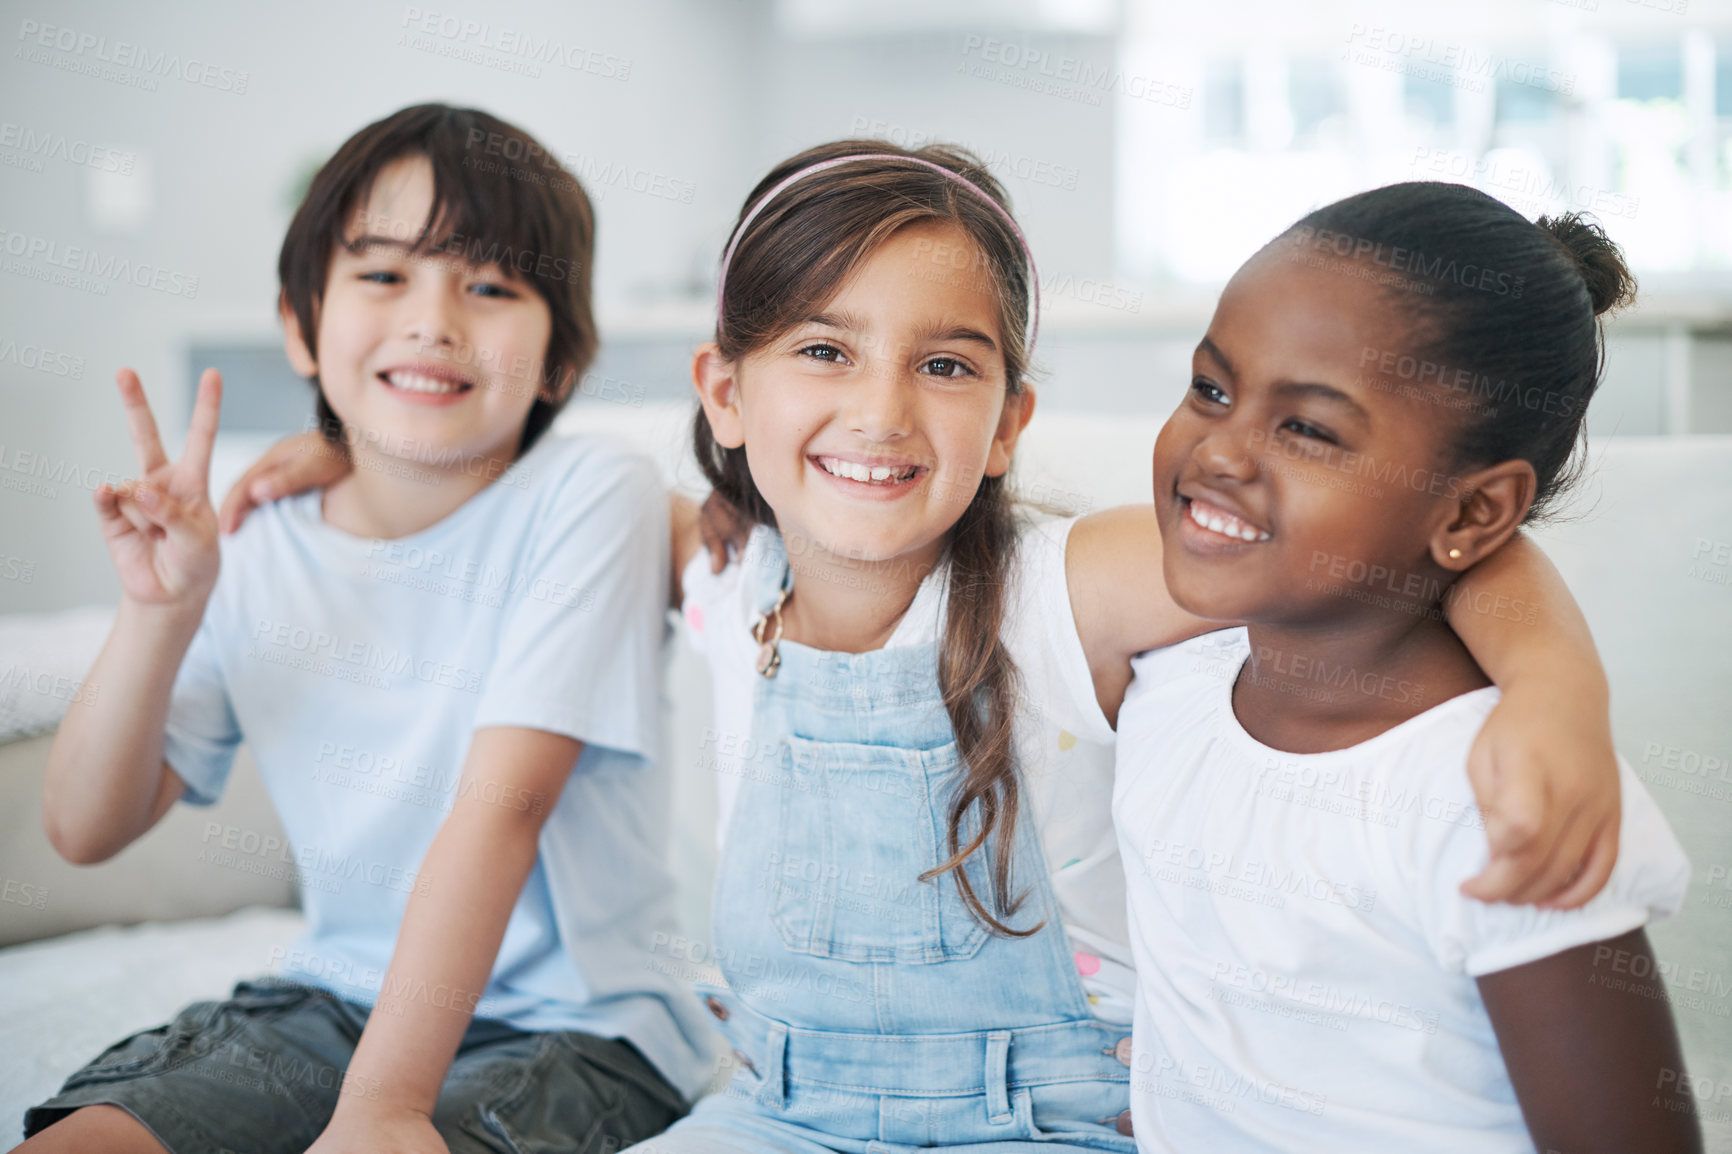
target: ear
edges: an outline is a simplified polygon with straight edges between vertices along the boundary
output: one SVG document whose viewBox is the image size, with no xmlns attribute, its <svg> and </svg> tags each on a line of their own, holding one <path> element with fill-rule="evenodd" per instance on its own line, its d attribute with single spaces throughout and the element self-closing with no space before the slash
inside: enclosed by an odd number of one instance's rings
<svg viewBox="0 0 1732 1154">
<path fill-rule="evenodd" d="M 318 370 L 316 359 L 302 333 L 298 319 L 285 294 L 279 293 L 279 315 L 284 328 L 284 347 L 288 360 L 297 374 L 310 379 L 317 376 Z"/>
<path fill-rule="evenodd" d="M 726 359 L 715 342 L 706 342 L 695 352 L 692 369 L 693 383 L 709 424 L 713 438 L 722 448 L 733 449 L 743 446 L 745 439 L 743 417 L 741 413 L 737 364 Z"/>
<path fill-rule="evenodd" d="M 1010 468 L 1016 444 L 1034 412 L 1036 397 L 1034 388 L 1026 384 L 1020 394 L 1007 394 L 997 430 L 992 441 L 985 470 L 987 476 L 1003 476 Z"/>
<path fill-rule="evenodd" d="M 1520 526 L 1533 501 L 1538 482 L 1531 462 L 1514 458 L 1460 478 L 1460 501 L 1451 507 L 1451 515 L 1434 531 L 1430 543 L 1431 558 L 1441 567 L 1458 572 L 1464 571 L 1502 546 Z"/>
</svg>

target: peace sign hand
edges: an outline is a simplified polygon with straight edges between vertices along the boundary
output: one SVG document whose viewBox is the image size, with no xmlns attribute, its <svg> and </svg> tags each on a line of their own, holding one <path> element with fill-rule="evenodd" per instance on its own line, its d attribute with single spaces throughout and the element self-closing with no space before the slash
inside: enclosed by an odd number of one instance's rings
<svg viewBox="0 0 1732 1154">
<path fill-rule="evenodd" d="M 139 377 L 130 369 L 121 369 L 116 378 L 143 476 L 116 486 L 100 485 L 93 496 L 101 529 L 127 598 L 138 604 L 189 609 L 200 614 L 217 577 L 220 561 L 216 517 L 208 496 L 209 463 L 220 411 L 221 376 L 209 368 L 201 376 L 184 454 L 172 465 L 166 458 Z"/>
</svg>

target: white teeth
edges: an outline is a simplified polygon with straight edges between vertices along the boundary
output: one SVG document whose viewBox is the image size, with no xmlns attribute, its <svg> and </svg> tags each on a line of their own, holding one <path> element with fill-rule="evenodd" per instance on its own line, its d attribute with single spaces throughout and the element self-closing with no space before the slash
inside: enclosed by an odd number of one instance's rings
<svg viewBox="0 0 1732 1154">
<path fill-rule="evenodd" d="M 1194 522 L 1216 533 L 1250 542 L 1267 540 L 1271 537 L 1267 532 L 1256 528 L 1228 515 L 1211 511 L 1204 511 L 1194 500 L 1189 503 L 1188 513 Z"/>
<path fill-rule="evenodd" d="M 405 391 L 442 394 L 459 392 L 464 386 L 459 382 L 430 377 L 417 373 L 400 371 L 389 374 L 387 378 L 392 386 Z"/>
<path fill-rule="evenodd" d="M 818 462 L 823 469 L 833 475 L 864 483 L 880 483 L 904 480 L 913 475 L 914 467 L 871 466 L 829 457 L 818 457 Z"/>
</svg>

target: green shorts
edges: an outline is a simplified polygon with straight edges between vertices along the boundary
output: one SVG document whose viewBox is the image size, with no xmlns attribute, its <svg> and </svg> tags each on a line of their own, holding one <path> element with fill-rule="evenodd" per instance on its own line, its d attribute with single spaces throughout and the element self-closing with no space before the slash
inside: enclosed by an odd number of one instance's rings
<svg viewBox="0 0 1732 1154">
<path fill-rule="evenodd" d="M 173 1154 L 304 1154 L 332 1117 L 340 1094 L 377 1095 L 378 1088 L 357 1077 L 345 1085 L 344 1074 L 370 1011 L 318 988 L 268 978 L 238 983 L 228 1001 L 190 1004 L 170 1024 L 124 1038 L 67 1079 L 59 1094 L 25 1113 L 26 1138 L 84 1106 L 108 1103 L 138 1118 Z M 431 1118 L 453 1154 L 523 1154 L 560 1151 L 607 1154 L 659 1133 L 688 1110 L 684 1099 L 630 1043 L 573 1032 L 525 1032 L 498 1021 L 476 1018 L 464 1034 Z"/>
</svg>

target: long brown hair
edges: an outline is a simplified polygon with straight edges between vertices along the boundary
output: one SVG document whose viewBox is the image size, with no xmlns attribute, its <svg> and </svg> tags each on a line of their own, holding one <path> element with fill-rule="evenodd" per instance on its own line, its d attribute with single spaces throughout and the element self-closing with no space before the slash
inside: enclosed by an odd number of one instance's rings
<svg viewBox="0 0 1732 1154">
<path fill-rule="evenodd" d="M 879 245 L 902 227 L 921 221 L 950 221 L 964 229 L 982 252 L 984 270 L 998 298 L 1007 395 L 1019 395 L 1027 372 L 1030 271 L 1020 240 L 1006 218 L 960 183 L 922 166 L 884 159 L 845 164 L 803 178 L 778 194 L 737 241 L 719 308 L 716 342 L 724 358 L 734 363 L 794 327 L 817 302 L 826 301 Z M 1013 726 L 1018 700 L 1018 670 L 1002 638 L 1006 584 L 1017 545 L 1019 524 L 1005 477 L 986 476 L 950 533 L 948 603 L 938 666 L 939 687 L 966 770 L 948 810 L 948 859 L 922 875 L 924 881 L 950 872 L 970 913 L 997 935 L 1026 936 L 1040 929 L 1013 930 L 1004 920 L 1019 909 L 1025 895 L 1011 896 L 1014 835 L 1019 812 L 1019 779 L 1013 749 Z M 765 194 L 801 168 L 840 157 L 890 154 L 933 162 L 964 177 L 1008 209 L 1006 193 L 978 158 L 960 148 L 935 144 L 912 151 L 879 140 L 844 140 L 818 146 L 785 160 L 762 179 L 743 205 L 735 229 Z M 753 482 L 743 449 L 721 448 L 700 408 L 693 423 L 693 443 L 698 462 L 715 491 L 755 523 L 775 526 L 775 516 Z M 966 865 L 991 837 L 991 908 L 968 876 Z"/>
</svg>

